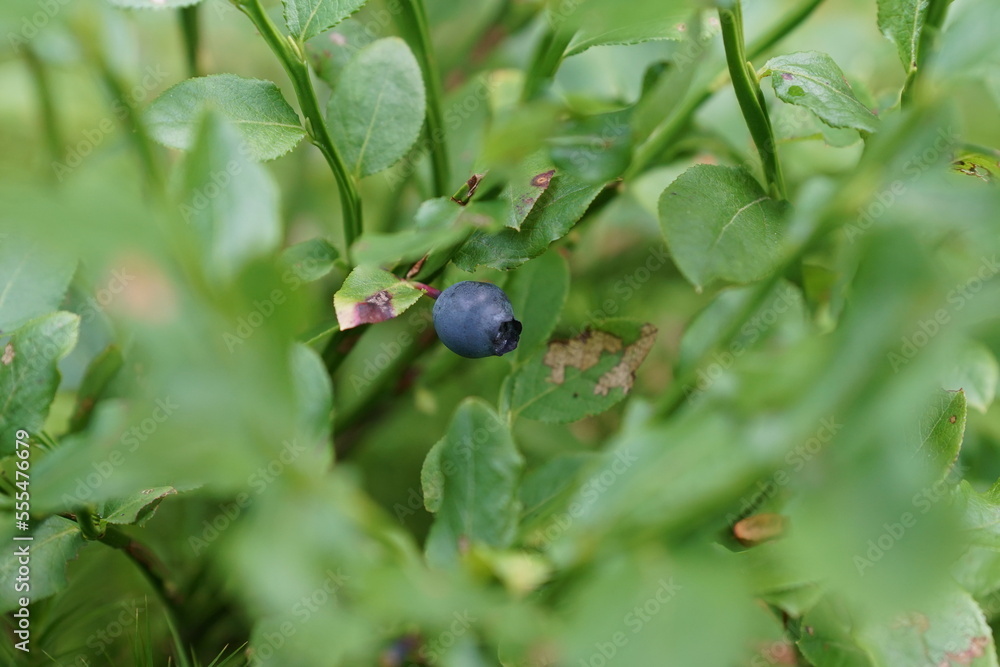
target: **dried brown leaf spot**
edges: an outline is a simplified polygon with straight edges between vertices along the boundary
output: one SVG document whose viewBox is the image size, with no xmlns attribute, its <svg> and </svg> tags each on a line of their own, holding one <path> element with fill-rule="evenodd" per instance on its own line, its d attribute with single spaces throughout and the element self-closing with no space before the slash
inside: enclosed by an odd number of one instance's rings
<svg viewBox="0 0 1000 667">
<path fill-rule="evenodd" d="M 8 342 L 4 349 L 0 362 L 4 365 L 10 365 L 15 357 L 15 352 L 12 343 Z"/>
<path fill-rule="evenodd" d="M 594 388 L 594 395 L 606 396 L 614 387 L 621 387 L 625 393 L 629 392 L 634 383 L 636 370 L 647 356 L 655 341 L 657 329 L 650 324 L 644 324 L 641 329 L 639 338 L 632 344 L 624 347 L 620 338 L 604 331 L 586 330 L 575 338 L 565 341 L 555 341 L 549 344 L 543 363 L 553 369 L 548 380 L 555 384 L 562 384 L 565 380 L 566 368 L 572 367 L 584 372 L 595 366 L 600 360 L 603 353 L 622 353 L 622 358 L 618 363 L 600 377 Z"/>
<path fill-rule="evenodd" d="M 391 319 L 396 316 L 392 304 L 392 295 L 386 290 L 380 290 L 367 298 L 365 301 L 357 303 L 355 307 L 355 312 L 356 320 L 359 324 L 364 323 L 377 323 Z"/>
<path fill-rule="evenodd" d="M 746 545 L 756 545 L 779 537 L 786 531 L 788 523 L 786 517 L 773 513 L 761 513 L 742 519 L 733 526 L 733 533 L 736 538 Z"/>
</svg>

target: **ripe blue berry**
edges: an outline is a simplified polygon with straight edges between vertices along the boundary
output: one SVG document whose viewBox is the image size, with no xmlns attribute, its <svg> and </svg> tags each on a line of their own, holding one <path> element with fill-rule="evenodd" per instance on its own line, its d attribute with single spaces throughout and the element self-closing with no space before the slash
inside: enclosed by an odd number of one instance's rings
<svg viewBox="0 0 1000 667">
<path fill-rule="evenodd" d="M 452 351 L 461 356 L 469 358 L 479 358 L 496 355 L 500 356 L 514 350 L 518 344 L 522 326 L 518 320 L 514 319 L 512 306 L 506 294 L 494 284 L 472 281 L 464 281 L 452 285 L 441 293 L 433 306 L 433 316 L 435 329 L 441 341 Z"/>
</svg>

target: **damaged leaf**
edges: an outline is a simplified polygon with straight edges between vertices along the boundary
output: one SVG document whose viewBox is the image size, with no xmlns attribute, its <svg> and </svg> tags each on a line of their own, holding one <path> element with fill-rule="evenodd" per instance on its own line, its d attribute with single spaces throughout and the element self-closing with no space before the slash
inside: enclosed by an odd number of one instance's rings
<svg viewBox="0 0 1000 667">
<path fill-rule="evenodd" d="M 545 151 L 540 151 L 528 157 L 524 163 L 517 169 L 504 189 L 501 198 L 506 207 L 504 223 L 508 227 L 518 230 L 542 194 L 546 191 L 556 171 Z"/>
<path fill-rule="evenodd" d="M 624 398 L 633 386 L 636 371 L 648 354 L 655 342 L 657 330 L 652 325 L 626 320 L 611 320 L 568 340 L 553 341 L 533 355 L 513 377 L 512 410 L 528 418 L 548 422 L 567 423 L 607 410 Z"/>
<path fill-rule="evenodd" d="M 334 307 L 341 330 L 345 330 L 365 324 L 382 322 L 396 317 L 415 303 L 423 293 L 408 282 L 401 279 L 388 271 L 367 265 L 357 267 L 347 278 L 341 288 L 334 296 Z"/>
<path fill-rule="evenodd" d="M 956 391 L 941 391 L 923 413 L 918 426 L 918 435 L 915 455 L 924 460 L 928 461 L 935 471 L 944 476 L 958 457 L 965 429 L 967 414 L 967 404 L 964 390 Z"/>
</svg>

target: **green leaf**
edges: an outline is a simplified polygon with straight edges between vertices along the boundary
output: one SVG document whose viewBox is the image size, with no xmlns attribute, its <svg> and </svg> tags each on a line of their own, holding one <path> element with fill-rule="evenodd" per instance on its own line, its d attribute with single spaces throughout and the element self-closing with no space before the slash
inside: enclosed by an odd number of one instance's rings
<svg viewBox="0 0 1000 667">
<path fill-rule="evenodd" d="M 173 9 L 191 6 L 198 4 L 203 0 L 108 0 L 112 5 L 123 8 L 134 9 Z"/>
<path fill-rule="evenodd" d="M 85 429 L 89 423 L 95 406 L 107 393 L 114 380 L 123 366 L 123 359 L 120 349 L 117 345 L 113 344 L 107 347 L 90 362 L 77 392 L 75 408 L 69 422 L 68 433 L 76 433 Z"/>
<path fill-rule="evenodd" d="M 315 238 L 294 245 L 283 250 L 279 258 L 279 262 L 286 271 L 292 271 L 297 278 L 304 282 L 313 282 L 327 275 L 333 270 L 335 263 L 339 256 L 339 252 L 325 238 Z"/>
<path fill-rule="evenodd" d="M 504 224 L 508 227 L 518 230 L 538 200 L 548 187 L 555 173 L 555 169 L 545 151 L 539 151 L 529 156 L 515 171 L 499 197 L 505 206 Z"/>
<path fill-rule="evenodd" d="M 30 320 L 58 309 L 74 272 L 75 262 L 59 255 L 16 235 L 0 233 L 0 334 L 9 333 Z"/>
<path fill-rule="evenodd" d="M 987 412 L 995 397 L 1000 368 L 991 350 L 980 342 L 970 341 L 962 350 L 944 383 L 946 389 L 956 390 L 960 389 L 964 391 L 967 404 L 983 413 Z"/>
<path fill-rule="evenodd" d="M 419 300 L 422 292 L 406 281 L 400 279 L 388 271 L 367 265 L 362 265 L 354 269 L 334 296 L 334 305 L 341 330 L 346 330 L 364 324 L 381 322 L 398 316 Z"/>
<path fill-rule="evenodd" d="M 393 37 L 376 41 L 359 51 L 346 66 L 329 101 L 327 115 L 327 123 L 350 171 L 359 177 L 376 173 L 393 165 L 407 153 L 416 141 L 423 125 L 425 110 L 425 90 L 419 66 L 408 46 L 401 39 Z"/>
<path fill-rule="evenodd" d="M 352 248 L 352 257 L 360 264 L 376 264 L 382 266 L 393 266 L 405 262 L 414 262 L 429 254 L 440 252 L 463 241 L 469 233 L 471 225 L 475 224 L 480 207 L 475 203 L 462 207 L 449 197 L 440 197 L 423 202 L 416 213 L 413 227 L 392 233 L 364 233 Z"/>
<path fill-rule="evenodd" d="M 285 21 L 289 31 L 298 41 L 302 42 L 327 31 L 335 26 L 362 7 L 367 0 L 283 0 Z"/>
<path fill-rule="evenodd" d="M 723 334 L 753 295 L 755 287 L 742 287 L 723 290 L 694 318 L 685 331 L 680 343 L 677 362 L 677 373 L 682 374 L 692 369 L 705 353 L 721 345 L 714 360 L 727 367 L 736 358 L 755 346 L 761 346 L 768 343 L 782 345 L 797 342 L 806 336 L 808 316 L 803 298 L 799 290 L 789 282 L 781 280 L 740 329 L 739 333 L 730 340 L 722 340 Z"/>
<path fill-rule="evenodd" d="M 954 172 L 979 179 L 986 183 L 994 183 L 1000 176 L 1000 151 L 984 150 L 984 151 L 962 150 L 956 156 L 950 167 Z"/>
<path fill-rule="evenodd" d="M 51 517 L 33 526 L 31 533 L 33 540 L 9 543 L 0 556 L 0 612 L 7 612 L 18 607 L 19 597 L 28 597 L 33 603 L 55 594 L 67 587 L 66 568 L 67 562 L 74 559 L 85 542 L 75 522 L 59 517 Z M 15 587 L 20 563 L 15 551 L 18 547 L 27 545 L 30 550 L 30 592 L 17 591 Z"/>
<path fill-rule="evenodd" d="M 60 381 L 57 365 L 77 344 L 80 316 L 66 312 L 57 312 L 32 321 L 17 331 L 4 346 L 0 360 L 0 456 L 9 454 L 15 449 L 15 433 L 22 429 L 34 434 L 42 429 Z"/>
<path fill-rule="evenodd" d="M 277 186 L 267 170 L 247 157 L 239 133 L 217 113 L 208 110 L 204 115 L 192 150 L 186 157 L 181 175 L 180 195 L 182 216 L 199 237 L 204 268 L 207 274 L 221 280 L 231 280 L 249 261 L 269 253 L 278 246 L 282 232 Z"/>
<path fill-rule="evenodd" d="M 294 394 L 298 415 L 297 424 L 298 432 L 308 439 L 309 443 L 322 442 L 324 451 L 329 451 L 327 444 L 332 423 L 333 411 L 333 385 L 322 359 L 313 349 L 303 344 L 296 344 L 291 351 L 291 369 L 294 385 Z"/>
<path fill-rule="evenodd" d="M 657 330 L 651 325 L 625 320 L 609 320 L 583 332 L 577 337 L 564 341 L 553 341 L 533 355 L 513 376 L 512 412 L 527 418 L 546 422 L 567 423 L 605 411 L 621 401 L 630 391 L 635 379 L 635 372 L 644 360 L 655 342 Z"/>
<path fill-rule="evenodd" d="M 175 487 L 168 486 L 142 490 L 127 497 L 111 499 L 104 502 L 98 513 L 102 520 L 112 524 L 143 526 L 153 515 L 164 498 L 177 493 Z"/>
<path fill-rule="evenodd" d="M 771 59 L 764 66 L 765 76 L 769 71 L 776 95 L 785 102 L 806 107 L 814 113 L 825 123 L 836 128 L 851 128 L 871 133 L 879 129 L 879 117 L 858 100 L 840 69 L 828 54 L 817 52 L 800 52 Z"/>
<path fill-rule="evenodd" d="M 279 157 L 294 148 L 306 134 L 295 111 L 291 108 L 276 85 L 269 81 L 245 78 L 232 74 L 220 74 L 186 80 L 171 87 L 150 104 L 144 114 L 148 129 L 156 140 L 168 147 L 190 151 L 195 145 L 203 114 L 206 109 L 213 109 L 235 125 L 245 143 L 245 150 L 257 160 L 269 160 Z"/>
<path fill-rule="evenodd" d="M 479 398 L 464 400 L 457 409 L 444 439 L 436 447 L 437 453 L 428 457 L 429 469 L 423 478 L 440 481 L 440 499 L 432 498 L 429 507 L 437 507 L 437 516 L 428 536 L 426 548 L 429 563 L 442 567 L 455 563 L 463 552 L 472 546 L 480 544 L 498 548 L 508 547 L 513 541 L 521 508 L 518 498 L 518 487 L 524 464 L 506 425 L 491 407 Z"/>
<path fill-rule="evenodd" d="M 560 172 L 571 172 L 581 180 L 592 184 L 605 183 L 621 175 L 629 164 L 632 154 L 632 133 L 629 123 L 633 108 L 620 111 L 587 116 L 569 121 L 558 133 L 550 139 L 552 161 Z"/>
<path fill-rule="evenodd" d="M 535 205 L 519 230 L 507 228 L 496 232 L 478 231 L 459 249 L 454 258 L 454 262 L 459 268 L 470 272 L 482 265 L 503 270 L 512 269 L 541 254 L 552 242 L 566 235 L 605 186 L 587 183 L 568 173 L 561 173 L 554 176 L 549 187 Z"/>
<path fill-rule="evenodd" d="M 525 358 L 548 340 L 558 323 L 569 291 L 570 277 L 568 264 L 560 253 L 551 250 L 519 267 L 504 287 L 510 299 L 514 312 L 523 324 L 523 328 L 518 346 L 513 355 L 515 362 Z"/>
<path fill-rule="evenodd" d="M 354 18 L 348 18 L 339 24 L 333 31 L 310 39 L 305 45 L 306 54 L 317 76 L 329 85 L 331 89 L 335 88 L 344 69 L 354 54 L 362 48 L 373 42 L 378 35 L 373 31 L 369 33 L 366 23 Z"/>
<path fill-rule="evenodd" d="M 658 7 L 658 11 L 648 20 L 641 20 L 623 24 L 613 25 L 593 23 L 587 23 L 575 34 L 568 47 L 565 57 L 573 56 L 596 46 L 611 45 L 630 45 L 655 40 L 665 40 L 680 41 L 685 39 L 694 24 L 692 11 L 685 7 L 667 12 Z M 718 32 L 718 21 L 714 12 L 704 12 L 701 17 L 701 28 L 700 33 L 702 41 L 707 41 L 713 33 Z"/>
<path fill-rule="evenodd" d="M 956 391 L 942 391 L 938 393 L 920 417 L 916 455 L 929 462 L 933 469 L 943 477 L 958 458 L 965 429 L 967 414 L 966 396 L 963 390 Z"/>
<path fill-rule="evenodd" d="M 788 205 L 770 198 L 746 169 L 708 165 L 697 165 L 683 172 L 662 194 L 659 201 L 659 218 L 664 237 L 675 262 L 684 276 L 698 289 L 716 280 L 745 283 L 760 279 L 769 273 L 779 257 L 785 225 L 784 216 Z"/>
<path fill-rule="evenodd" d="M 859 635 L 859 643 L 865 646 L 878 666 L 914 665 L 969 665 L 973 667 L 997 667 L 998 663 L 991 630 L 982 611 L 969 594 L 954 587 L 924 605 L 888 622 L 864 628 Z"/>
<path fill-rule="evenodd" d="M 917 66 L 917 59 L 920 37 L 930 0 L 878 0 L 878 26 L 881 32 L 889 39 L 896 44 L 900 59 L 907 73 L 915 71 Z"/>
</svg>

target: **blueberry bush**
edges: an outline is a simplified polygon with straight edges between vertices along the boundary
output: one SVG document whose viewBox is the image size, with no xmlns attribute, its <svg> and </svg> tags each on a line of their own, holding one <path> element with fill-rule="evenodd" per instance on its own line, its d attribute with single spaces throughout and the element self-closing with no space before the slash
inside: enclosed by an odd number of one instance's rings
<svg viewBox="0 0 1000 667">
<path fill-rule="evenodd" d="M 1000 366 L 1000 3 L 983 0 L 3 0 L 0 24 L 0 665 L 593 667 L 635 666 L 998 667 L 993 629 L 1000 621 Z"/>
</svg>

